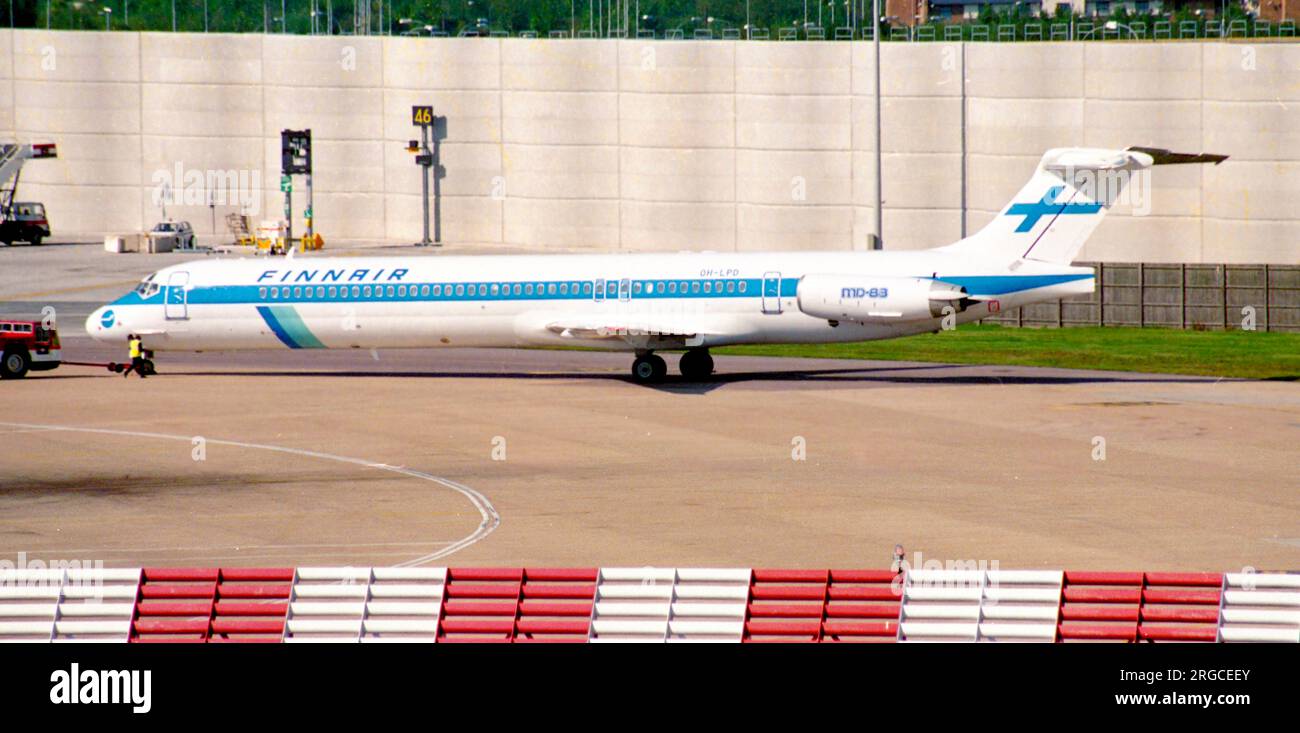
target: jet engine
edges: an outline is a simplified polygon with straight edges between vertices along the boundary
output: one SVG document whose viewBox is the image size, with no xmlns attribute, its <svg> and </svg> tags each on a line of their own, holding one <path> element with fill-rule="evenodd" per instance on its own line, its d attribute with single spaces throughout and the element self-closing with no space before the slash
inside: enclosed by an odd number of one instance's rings
<svg viewBox="0 0 1300 733">
<path fill-rule="evenodd" d="M 951 306 L 955 312 L 964 311 L 971 301 L 965 288 L 948 282 L 924 278 L 815 274 L 802 277 L 797 288 L 798 308 L 807 315 L 832 321 L 852 321 L 861 323 L 898 322 L 930 319 L 944 316 L 944 307 Z"/>
</svg>

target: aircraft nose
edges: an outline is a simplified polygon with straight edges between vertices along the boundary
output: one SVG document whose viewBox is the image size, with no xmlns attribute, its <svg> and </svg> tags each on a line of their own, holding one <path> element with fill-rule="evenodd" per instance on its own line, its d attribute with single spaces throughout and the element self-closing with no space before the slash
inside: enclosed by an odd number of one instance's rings
<svg viewBox="0 0 1300 733">
<path fill-rule="evenodd" d="M 85 323 L 85 328 L 88 335 L 98 340 L 104 340 L 111 336 L 112 329 L 116 322 L 116 315 L 110 307 L 105 306 L 97 309 L 89 315 Z"/>
</svg>

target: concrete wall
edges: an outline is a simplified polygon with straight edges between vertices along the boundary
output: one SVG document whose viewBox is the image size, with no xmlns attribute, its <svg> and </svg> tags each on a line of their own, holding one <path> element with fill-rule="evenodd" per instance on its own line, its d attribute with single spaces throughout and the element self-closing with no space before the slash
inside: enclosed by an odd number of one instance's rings
<svg viewBox="0 0 1300 733">
<path fill-rule="evenodd" d="M 863 248 L 874 224 L 873 81 L 871 46 L 863 43 L 699 42 L 489 39 L 335 38 L 248 35 L 54 32 L 0 31 L 0 138 L 59 143 L 60 159 L 28 165 L 19 197 L 47 202 L 58 237 L 138 230 L 160 218 L 152 193 L 160 177 L 217 170 L 255 173 L 262 217 L 278 216 L 279 130 L 288 127 L 314 130 L 316 226 L 328 240 L 414 241 L 420 234 L 420 173 L 403 144 L 418 133 L 409 123 L 410 105 L 427 102 L 447 118 L 442 207 L 444 240 L 569 250 L 750 250 Z M 1080 257 L 1090 260 L 1300 263 L 1300 83 L 1300 44 L 891 44 L 884 44 L 885 243 L 890 250 L 936 246 L 961 236 L 964 166 L 968 230 L 986 223 L 1026 180 L 1044 148 L 1067 145 L 1144 145 L 1231 154 L 1223 166 L 1159 169 L 1148 216 L 1121 208 L 1106 220 Z M 168 206 L 168 215 L 191 220 L 202 235 L 211 231 L 211 213 L 200 192 L 194 204 Z M 223 233 L 233 203 L 217 207 L 217 231 Z M 296 228 L 301 232 L 301 181 L 295 189 Z"/>
</svg>

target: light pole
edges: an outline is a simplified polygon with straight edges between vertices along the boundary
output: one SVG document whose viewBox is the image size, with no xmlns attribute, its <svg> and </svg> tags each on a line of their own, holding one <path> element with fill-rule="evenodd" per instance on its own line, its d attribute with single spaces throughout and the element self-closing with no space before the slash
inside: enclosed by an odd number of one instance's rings
<svg viewBox="0 0 1300 733">
<path fill-rule="evenodd" d="M 111 7 L 102 7 L 102 12 L 105 18 L 105 31 L 111 31 L 111 15 L 112 11 Z"/>
<path fill-rule="evenodd" d="M 875 230 L 876 238 L 872 245 L 872 249 L 883 249 L 883 197 L 882 154 L 881 147 L 882 131 L 881 98 L 882 94 L 881 81 L 880 28 L 880 17 L 879 0 L 872 0 L 873 42 L 875 85 L 875 162 Z"/>
</svg>

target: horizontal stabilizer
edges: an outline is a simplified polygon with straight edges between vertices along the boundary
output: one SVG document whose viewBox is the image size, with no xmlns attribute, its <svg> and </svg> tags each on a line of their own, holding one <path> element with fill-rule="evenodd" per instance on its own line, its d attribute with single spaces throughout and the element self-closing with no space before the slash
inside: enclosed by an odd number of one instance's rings
<svg viewBox="0 0 1300 733">
<path fill-rule="evenodd" d="M 1151 165 L 1163 165 L 1209 163 L 1217 165 L 1225 160 L 1230 156 L 1207 153 L 1177 153 L 1164 149 L 1132 146 L 1126 149 L 1129 151 L 1143 153 L 1151 157 L 1152 161 Z"/>
</svg>

